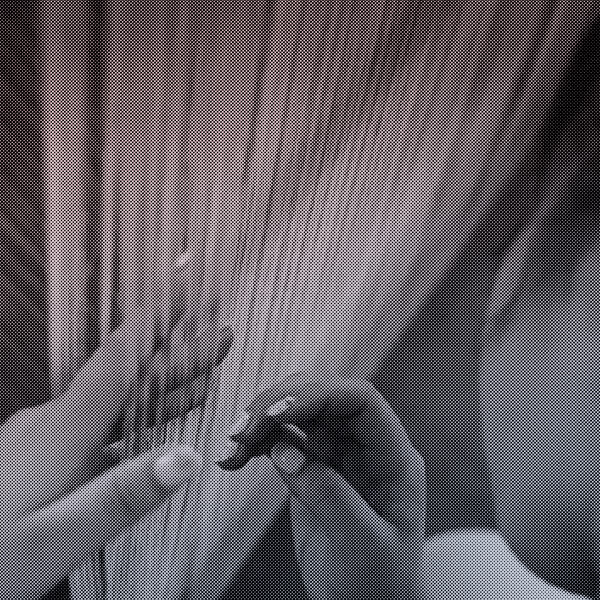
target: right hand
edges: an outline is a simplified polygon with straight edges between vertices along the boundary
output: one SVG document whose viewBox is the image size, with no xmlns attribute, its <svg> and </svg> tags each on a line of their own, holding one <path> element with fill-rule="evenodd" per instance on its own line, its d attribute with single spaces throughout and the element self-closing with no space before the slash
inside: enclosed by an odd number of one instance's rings
<svg viewBox="0 0 600 600">
<path fill-rule="evenodd" d="M 426 490 L 423 460 L 410 442 L 396 414 L 369 382 L 354 380 L 317 380 L 305 374 L 297 374 L 259 396 L 234 430 L 232 437 L 237 445 L 232 447 L 228 459 L 220 462 L 223 468 L 240 468 L 255 454 L 268 454 L 291 494 L 291 516 L 297 560 L 309 595 L 315 599 L 331 598 L 364 600 L 371 598 L 379 600 L 419 597 L 420 591 L 420 571 L 425 519 Z M 302 429 L 307 434 L 303 443 L 290 444 L 289 425 Z"/>
</svg>

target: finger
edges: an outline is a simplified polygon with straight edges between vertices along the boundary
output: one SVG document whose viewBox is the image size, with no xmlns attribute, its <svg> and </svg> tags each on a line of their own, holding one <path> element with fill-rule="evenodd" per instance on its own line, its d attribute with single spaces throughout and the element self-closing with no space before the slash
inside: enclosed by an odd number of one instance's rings
<svg viewBox="0 0 600 600">
<path fill-rule="evenodd" d="M 233 333 L 230 327 L 225 327 L 218 332 L 215 339 L 202 339 L 190 338 L 184 323 L 180 322 L 172 334 L 168 351 L 159 351 L 154 357 L 147 376 L 146 387 L 148 406 L 145 423 L 145 427 L 151 427 L 158 423 L 165 423 L 172 419 L 182 415 L 204 401 L 204 394 L 194 392 L 200 389 L 205 389 L 211 375 L 211 371 L 221 363 L 228 353 L 233 341 Z M 195 379 L 201 387 L 191 385 Z"/>
<path fill-rule="evenodd" d="M 316 527 L 327 535 L 336 546 L 353 547 L 357 544 L 364 549 L 364 544 L 389 544 L 397 540 L 397 530 L 377 514 L 367 502 L 345 479 L 340 473 L 323 463 L 308 461 L 306 455 L 295 447 L 279 441 L 272 449 L 270 456 L 275 467 L 292 494 L 310 514 Z"/>
<path fill-rule="evenodd" d="M 258 396 L 232 427 L 228 435 L 251 456 L 263 452 L 266 444 L 278 439 L 276 435 L 284 424 L 292 424 L 301 428 L 326 427 L 338 435 L 389 462 L 390 471 L 414 459 L 415 451 L 396 414 L 369 382 L 360 380 L 314 381 L 302 374 L 297 374 Z"/>
<path fill-rule="evenodd" d="M 356 381 L 337 381 L 324 384 L 310 379 L 302 373 L 292 375 L 280 384 L 261 393 L 231 427 L 228 434 L 237 444 L 237 453 L 233 454 L 233 447 L 229 445 L 229 455 L 221 457 L 221 466 L 228 468 L 237 468 L 251 457 L 270 452 L 272 445 L 282 438 L 282 433 L 287 433 L 281 428 L 286 424 L 305 426 L 318 421 L 317 425 L 328 425 L 333 428 L 341 428 L 344 416 L 353 417 L 362 413 L 366 405 L 376 393 L 368 382 Z M 287 408 L 285 415 L 281 408 Z"/>
<path fill-rule="evenodd" d="M 198 336 L 190 332 L 186 317 L 178 322 L 172 332 L 168 349 L 169 363 L 169 389 L 174 390 L 200 376 L 209 374 L 211 370 L 219 366 L 230 350 L 233 340 L 233 330 L 227 326 L 212 334 L 209 327 Z"/>
<path fill-rule="evenodd" d="M 226 327 L 219 332 L 216 343 L 208 344 L 195 339 L 191 341 L 183 318 L 172 331 L 168 352 L 162 349 L 155 353 L 147 369 L 143 379 L 140 406 L 137 398 L 133 400 L 139 408 L 135 411 L 140 422 L 127 424 L 131 431 L 146 431 L 150 438 L 152 433 L 150 429 L 158 425 L 163 425 L 173 419 L 184 415 L 206 400 L 204 391 L 208 384 L 211 369 L 219 365 L 228 353 L 233 340 L 232 328 Z M 124 422 L 116 423 L 104 443 L 110 444 L 120 439 L 129 432 L 123 429 Z M 202 346 L 200 350 L 193 351 L 193 343 Z"/>
<path fill-rule="evenodd" d="M 302 430 L 293 425 L 276 422 L 265 414 L 266 407 L 278 400 L 277 389 L 268 389 L 259 395 L 255 401 L 244 411 L 240 415 L 226 434 L 232 439 L 224 445 L 217 459 L 217 463 L 222 469 L 233 470 L 241 468 L 253 457 L 269 453 L 273 445 L 279 441 L 285 441 L 301 449 L 305 449 L 306 435 Z"/>
<path fill-rule="evenodd" d="M 350 531 L 350 536 L 327 533 L 328 527 L 324 530 L 302 503 L 292 494 L 290 509 L 291 521 L 296 559 L 301 572 L 304 585 L 310 598 L 328 598 L 332 600 L 375 600 L 422 597 L 421 589 L 417 588 L 421 542 L 419 536 L 410 536 L 400 539 L 393 535 L 367 533 L 363 538 L 357 541 Z"/>
<path fill-rule="evenodd" d="M 176 490 L 188 484 L 199 472 L 199 458 L 190 447 L 180 447 L 167 451 L 146 453 L 101 475 L 69 495 L 9 525 L 4 521 L 0 530 L 0 596 L 5 597 L 38 597 L 124 528 L 161 504 Z"/>
<path fill-rule="evenodd" d="M 282 425 L 284 426 L 275 426 L 269 433 L 265 432 L 259 444 L 250 445 L 230 439 L 225 441 L 215 458 L 216 463 L 220 468 L 231 471 L 239 469 L 245 466 L 250 459 L 257 456 L 268 455 L 273 445 L 281 440 L 302 450 L 306 449 L 307 438 L 306 434 L 294 426 Z"/>
<path fill-rule="evenodd" d="M 292 522 L 296 551 L 307 588 L 315 592 L 326 591 L 326 596 L 333 598 L 387 598 L 414 597 L 406 594 L 411 586 L 411 579 L 405 576 L 415 570 L 422 534 L 421 514 L 416 515 L 410 508 L 406 509 L 405 521 L 401 527 L 382 518 L 340 473 L 324 464 L 307 460 L 298 449 L 279 442 L 273 448 L 270 455 L 276 469 L 288 487 L 292 496 Z M 404 495 L 398 490 L 399 497 Z"/>
<path fill-rule="evenodd" d="M 384 408 L 385 403 L 372 385 L 365 381 L 357 380 L 344 380 L 323 382 L 312 380 L 301 374 L 296 374 L 278 385 L 260 394 L 247 410 L 247 417 L 243 414 L 241 420 L 246 419 L 244 425 L 240 422 L 233 427 L 235 433 L 231 438 L 250 444 L 256 443 L 262 436 L 262 432 L 268 427 L 266 423 L 272 428 L 274 423 L 293 423 L 300 426 L 309 424 L 316 421 L 320 424 L 336 428 L 344 426 L 347 433 L 354 429 L 366 443 L 364 425 L 364 416 L 374 413 L 377 409 Z M 392 410 L 385 417 L 395 416 Z M 379 434 L 379 422 L 375 432 Z M 372 437 L 377 440 L 378 435 Z"/>
<path fill-rule="evenodd" d="M 220 465 L 225 468 L 240 468 L 254 455 L 266 453 L 281 439 L 282 428 L 299 427 L 306 432 L 304 445 L 292 444 L 306 453 L 310 460 L 325 464 L 339 473 L 381 517 L 401 527 L 405 527 L 407 514 L 423 515 L 425 504 L 425 476 L 422 458 L 412 445 L 396 414 L 370 383 L 364 381 L 346 380 L 320 382 L 314 381 L 300 374 L 290 378 L 258 398 L 249 409 L 245 417 L 233 427 L 234 445 L 229 448 L 229 454 Z"/>
<path fill-rule="evenodd" d="M 304 425 L 317 424 L 338 432 L 345 437 L 351 438 L 364 447 L 381 448 L 400 441 L 408 442 L 408 438 L 396 414 L 370 382 L 363 380 L 316 381 L 309 379 L 300 379 L 296 376 L 284 382 L 273 391 L 277 400 L 264 410 L 264 415 L 278 423 L 293 423 L 300 426 Z"/>
<path fill-rule="evenodd" d="M 80 447 L 97 447 L 102 441 L 106 441 L 121 416 L 125 402 L 139 373 L 138 354 L 138 343 L 141 326 L 138 319 L 133 319 L 124 323 L 112 332 L 104 343 L 97 349 L 76 374 L 66 393 L 52 401 L 52 409 L 43 415 L 43 419 L 50 419 L 47 439 L 60 446 L 63 439 L 76 438 L 80 441 Z M 186 302 L 186 284 L 189 268 L 189 258 L 186 254 L 179 261 L 174 271 L 173 298 L 173 316 L 179 320 Z M 38 422 L 35 412 L 27 414 L 27 418 Z M 14 422 L 17 427 L 21 425 L 17 416 Z M 73 435 L 64 430 L 74 428 Z"/>
<path fill-rule="evenodd" d="M 388 513 L 383 513 L 339 471 L 321 462 L 312 460 L 298 449 L 280 442 L 273 447 L 270 456 L 276 469 L 290 490 L 292 526 L 296 553 L 306 587 L 316 597 L 354 599 L 415 597 L 419 595 L 413 587 L 417 579 L 421 543 L 424 535 L 425 509 L 424 485 L 416 488 L 398 480 L 389 488 L 386 503 Z M 309 443 L 314 444 L 313 436 L 309 435 Z M 324 437 L 329 430 L 323 430 Z"/>
<path fill-rule="evenodd" d="M 127 447 L 126 440 L 122 439 L 118 439 L 102 449 L 102 457 L 101 462 L 105 465 L 104 470 L 117 466 L 127 455 Z"/>
</svg>

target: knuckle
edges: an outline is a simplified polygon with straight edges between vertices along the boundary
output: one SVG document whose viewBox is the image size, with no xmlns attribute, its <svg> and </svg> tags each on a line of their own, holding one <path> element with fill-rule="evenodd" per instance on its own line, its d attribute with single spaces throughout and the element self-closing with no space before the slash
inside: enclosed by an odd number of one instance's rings
<svg viewBox="0 0 600 600">
<path fill-rule="evenodd" d="M 257 417 L 260 415 L 274 402 L 277 397 L 277 393 L 276 388 L 268 388 L 258 393 L 253 400 L 253 401 L 248 404 L 246 411 L 251 415 Z"/>
<path fill-rule="evenodd" d="M 249 406 L 257 411 L 268 407 L 272 403 L 288 395 L 294 395 L 305 386 L 308 376 L 305 372 L 299 371 L 287 376 L 280 381 L 258 393 L 255 399 Z"/>
<path fill-rule="evenodd" d="M 366 401 L 374 403 L 378 402 L 381 397 L 378 391 L 372 382 L 364 379 L 356 381 L 357 388 Z"/>
<path fill-rule="evenodd" d="M 171 351 L 176 351 L 181 350 L 185 346 L 187 342 L 186 337 L 186 331 L 184 319 L 179 319 L 172 328 L 170 332 L 168 340 Z"/>
<path fill-rule="evenodd" d="M 249 406 L 249 410 L 256 412 L 261 412 L 267 408 L 273 403 L 288 395 L 296 395 L 299 389 L 301 389 L 306 381 L 307 377 L 306 373 L 298 371 L 289 375 L 277 383 L 265 389 L 258 394 L 253 402 Z"/>
</svg>

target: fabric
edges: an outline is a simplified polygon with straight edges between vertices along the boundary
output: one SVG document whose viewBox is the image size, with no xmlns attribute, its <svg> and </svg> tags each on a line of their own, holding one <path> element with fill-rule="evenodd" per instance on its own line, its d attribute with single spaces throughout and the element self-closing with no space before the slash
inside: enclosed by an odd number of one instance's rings
<svg viewBox="0 0 600 600">
<path fill-rule="evenodd" d="M 597 593 L 597 547 L 598 469 L 600 458 L 597 397 L 600 388 L 599 323 L 598 297 L 600 286 L 599 142 L 600 20 L 595 22 L 573 56 L 564 87 L 569 107 L 569 119 L 557 112 L 557 143 L 548 154 L 553 157 L 543 177 L 543 201 L 505 258 L 491 300 L 481 359 L 480 378 L 481 410 L 487 461 L 496 501 L 499 527 L 516 556 L 531 570 L 557 586 L 594 597 Z"/>
<path fill-rule="evenodd" d="M 47 397 L 48 365 L 46 325 L 44 212 L 43 207 L 41 163 L 40 108 L 37 92 L 37 76 L 34 59 L 36 47 L 32 9 L 30 4 L 3 3 L 0 14 L 3 53 L 0 59 L 0 132 L 2 138 L 2 159 L 0 169 L 1 198 L 0 203 L 0 292 L 2 299 L 2 309 L 0 313 L 0 373 L 3 383 L 0 400 L 0 423 L 17 409 L 39 403 Z"/>
<path fill-rule="evenodd" d="M 50 377 L 47 326 L 45 259 L 46 255 L 42 163 L 41 111 L 39 93 L 39 73 L 36 63 L 37 49 L 36 22 L 33 2 L 2 2 L 0 6 L 0 113 L 1 156 L 0 179 L 1 183 L 0 202 L 0 379 L 0 424 L 17 410 L 42 403 L 50 396 Z M 65 600 L 68 596 L 68 585 L 66 580 L 46 596 L 46 600 Z"/>
</svg>

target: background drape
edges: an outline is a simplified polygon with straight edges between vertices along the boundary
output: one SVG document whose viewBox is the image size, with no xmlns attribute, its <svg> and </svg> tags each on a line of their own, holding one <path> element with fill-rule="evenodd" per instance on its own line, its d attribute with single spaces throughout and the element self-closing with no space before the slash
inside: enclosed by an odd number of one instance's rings
<svg viewBox="0 0 600 600">
<path fill-rule="evenodd" d="M 0 218 L 0 282 L 2 297 L 2 308 L 0 320 L 0 370 L 3 383 L 0 404 L 0 423 L 17 408 L 40 403 L 47 395 L 48 370 L 47 363 L 44 218 L 43 212 L 41 131 L 40 126 L 40 104 L 37 92 L 37 76 L 33 11 L 31 4 L 4 3 L 0 8 L 2 50 L 0 62 L 0 133 L 2 141 Z"/>
<path fill-rule="evenodd" d="M 140 284 L 168 271 L 174 256 L 200 231 L 207 244 L 205 264 L 212 267 L 223 304 L 220 319 L 233 321 L 238 342 L 223 370 L 213 426 L 205 444 L 208 456 L 219 443 L 221 431 L 256 390 L 297 367 L 369 377 L 427 297 L 467 238 L 527 162 L 572 49 L 594 13 L 594 2 L 333 3 L 325 7 L 310 3 L 114 3 L 101 16 L 85 3 L 42 3 L 40 13 L 43 41 L 44 180 L 47 218 L 49 337 L 54 391 L 58 392 L 98 340 L 120 317 L 135 311 Z M 194 514 L 201 523 L 193 554 L 199 596 L 217 597 L 269 521 L 283 497 L 265 463 L 258 461 L 239 478 L 208 468 Z"/>
</svg>

